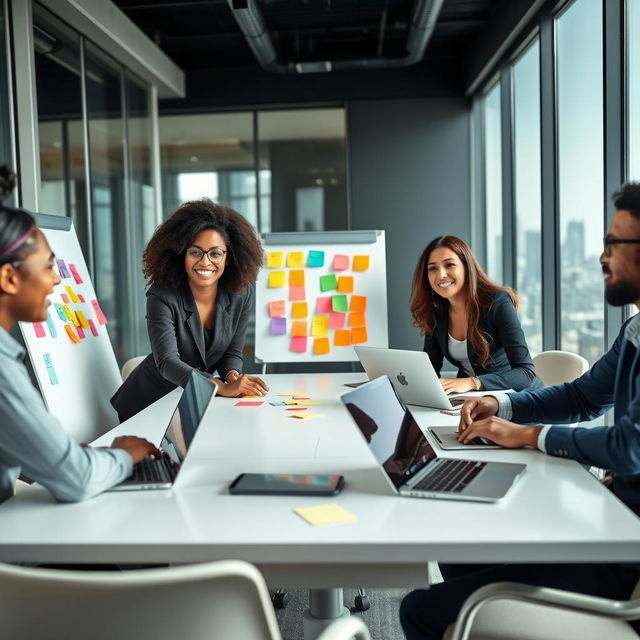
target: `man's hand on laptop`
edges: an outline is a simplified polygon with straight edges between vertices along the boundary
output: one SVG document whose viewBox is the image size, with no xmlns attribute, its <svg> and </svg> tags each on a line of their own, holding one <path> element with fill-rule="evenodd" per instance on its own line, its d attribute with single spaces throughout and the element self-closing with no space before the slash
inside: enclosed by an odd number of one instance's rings
<svg viewBox="0 0 640 640">
<path fill-rule="evenodd" d="M 111 444 L 111 448 L 118 449 L 122 449 L 126 451 L 132 456 L 134 465 L 139 462 L 149 455 L 152 455 L 157 458 L 161 458 L 162 455 L 158 448 L 146 439 L 133 436 L 120 436 L 115 438 Z"/>
<path fill-rule="evenodd" d="M 461 409 L 459 426 L 458 430 L 462 433 L 467 428 L 471 426 L 474 421 L 497 415 L 499 405 L 497 399 L 493 396 L 483 396 L 467 399 Z"/>
<path fill-rule="evenodd" d="M 476 437 L 486 438 L 499 445 L 506 448 L 536 447 L 539 433 L 542 427 L 524 426 L 513 423 L 493 415 L 482 419 L 474 420 L 470 426 L 463 426 L 461 421 L 458 441 L 464 444 L 468 444 Z"/>
</svg>

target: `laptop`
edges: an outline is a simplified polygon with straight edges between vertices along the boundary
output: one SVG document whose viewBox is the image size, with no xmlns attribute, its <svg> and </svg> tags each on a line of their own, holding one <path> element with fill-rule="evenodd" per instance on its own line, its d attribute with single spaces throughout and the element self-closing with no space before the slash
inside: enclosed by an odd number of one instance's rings
<svg viewBox="0 0 640 640">
<path fill-rule="evenodd" d="M 159 459 L 149 456 L 134 465 L 132 475 L 121 483 L 113 487 L 109 491 L 168 489 L 172 487 L 178 475 L 197 430 L 218 388 L 198 371 L 193 370 L 170 420 L 159 447 L 163 457 Z"/>
<path fill-rule="evenodd" d="M 441 449 L 446 450 L 477 449 L 496 449 L 503 448 L 490 440 L 482 437 L 477 437 L 473 439 L 467 444 L 462 443 L 458 441 L 458 428 L 455 426 L 434 426 L 427 428 L 428 432 L 433 436 Z"/>
<path fill-rule="evenodd" d="M 402 350 L 359 346 L 355 345 L 354 349 L 370 380 L 373 380 L 384 375 L 388 376 L 397 392 L 405 403 L 443 410 L 451 410 L 465 402 L 462 398 L 451 400 L 444 391 L 428 355 L 423 351 Z"/>
<path fill-rule="evenodd" d="M 423 433 L 409 410 L 395 391 L 388 377 L 383 376 L 341 396 L 342 400 L 395 492 L 403 496 L 422 498 L 434 498 L 494 502 L 502 498 L 521 475 L 527 465 L 462 459 L 440 458 Z"/>
</svg>

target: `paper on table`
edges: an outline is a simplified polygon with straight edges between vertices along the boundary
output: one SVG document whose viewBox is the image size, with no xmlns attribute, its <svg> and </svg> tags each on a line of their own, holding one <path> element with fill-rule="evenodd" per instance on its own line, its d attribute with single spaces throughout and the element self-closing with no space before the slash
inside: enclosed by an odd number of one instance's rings
<svg viewBox="0 0 640 640">
<path fill-rule="evenodd" d="M 239 401 L 234 404 L 234 406 L 249 406 L 254 407 L 262 405 L 265 402 L 261 401 Z"/>
<path fill-rule="evenodd" d="M 306 413 L 293 413 L 289 416 L 290 418 L 301 419 L 308 419 L 322 416 L 322 414 L 321 414 L 310 412 Z M 305 409 L 300 407 L 300 411 L 304 411 Z"/>
<path fill-rule="evenodd" d="M 322 525 L 356 521 L 356 516 L 339 505 L 332 502 L 332 504 L 319 505 L 311 507 L 296 508 L 294 512 L 301 517 L 311 525 L 315 526 Z"/>
</svg>

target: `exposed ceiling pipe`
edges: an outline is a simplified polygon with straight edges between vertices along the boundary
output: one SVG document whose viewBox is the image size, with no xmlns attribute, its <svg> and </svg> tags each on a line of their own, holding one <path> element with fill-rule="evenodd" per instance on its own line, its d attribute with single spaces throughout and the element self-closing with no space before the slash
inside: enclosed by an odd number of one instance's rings
<svg viewBox="0 0 640 640">
<path fill-rule="evenodd" d="M 422 58 L 438 18 L 444 0 L 415 0 L 408 30 L 406 46 L 407 55 L 400 58 L 389 58 L 385 57 L 343 60 L 281 63 L 277 59 L 277 55 L 260 9 L 256 0 L 228 0 L 232 13 L 259 63 L 265 71 L 281 73 L 308 73 L 329 72 L 337 70 L 372 69 L 384 69 L 405 67 L 419 62 Z"/>
</svg>

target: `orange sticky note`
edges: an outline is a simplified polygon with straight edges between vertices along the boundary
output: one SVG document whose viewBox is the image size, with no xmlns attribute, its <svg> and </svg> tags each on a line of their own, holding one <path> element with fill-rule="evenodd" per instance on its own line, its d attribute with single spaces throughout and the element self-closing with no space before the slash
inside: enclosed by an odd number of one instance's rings
<svg viewBox="0 0 640 640">
<path fill-rule="evenodd" d="M 269 273 L 268 287 L 272 288 L 281 287 L 285 285 L 285 271 L 274 271 Z"/>
<path fill-rule="evenodd" d="M 328 317 L 324 316 L 314 316 L 312 322 L 311 336 L 324 336 L 328 335 L 329 321 Z"/>
<path fill-rule="evenodd" d="M 79 343 L 80 339 L 76 334 L 73 329 L 73 327 L 69 324 L 65 324 L 65 330 L 70 339 L 75 343 Z"/>
<path fill-rule="evenodd" d="M 305 274 L 304 270 L 300 269 L 294 269 L 289 272 L 289 286 L 305 286 Z"/>
<path fill-rule="evenodd" d="M 318 355 L 322 355 L 330 352 L 330 345 L 328 337 L 318 338 L 314 339 L 314 354 Z"/>
<path fill-rule="evenodd" d="M 267 268 L 278 268 L 282 266 L 283 256 L 283 252 L 269 252 L 267 255 Z"/>
<path fill-rule="evenodd" d="M 268 304 L 269 313 L 269 317 L 281 317 L 285 315 L 286 311 L 285 300 L 276 300 L 278 301 L 273 301 Z"/>
<path fill-rule="evenodd" d="M 308 324 L 306 321 L 293 321 L 291 331 L 292 336 L 307 336 L 308 330 L 307 332 Z"/>
<path fill-rule="evenodd" d="M 289 252 L 287 255 L 287 267 L 291 267 L 298 268 L 304 266 L 304 252 Z"/>
<path fill-rule="evenodd" d="M 368 255 L 355 255 L 353 262 L 353 271 L 365 271 L 369 269 L 370 259 Z"/>
<path fill-rule="evenodd" d="M 336 330 L 334 334 L 334 346 L 349 346 L 351 343 L 350 330 Z"/>
<path fill-rule="evenodd" d="M 341 293 L 352 293 L 354 286 L 354 281 L 353 276 L 339 276 L 338 279 L 337 291 Z"/>
<path fill-rule="evenodd" d="M 349 313 L 349 327 L 355 327 L 364 326 L 366 325 L 365 314 L 363 313 Z"/>
<path fill-rule="evenodd" d="M 308 307 L 307 302 L 292 302 L 292 318 L 302 318 L 307 317 L 308 313 Z"/>
<path fill-rule="evenodd" d="M 363 313 L 366 311 L 367 301 L 367 296 L 351 295 L 349 310 L 352 312 L 359 312 Z"/>
<path fill-rule="evenodd" d="M 366 327 L 360 327 L 351 329 L 351 340 L 353 344 L 366 343 L 368 340 L 367 330 Z"/>
</svg>

